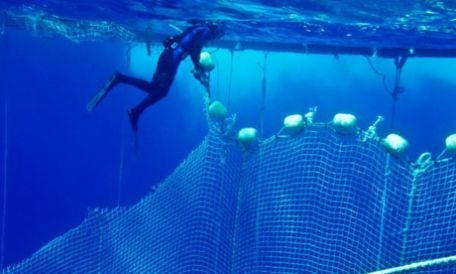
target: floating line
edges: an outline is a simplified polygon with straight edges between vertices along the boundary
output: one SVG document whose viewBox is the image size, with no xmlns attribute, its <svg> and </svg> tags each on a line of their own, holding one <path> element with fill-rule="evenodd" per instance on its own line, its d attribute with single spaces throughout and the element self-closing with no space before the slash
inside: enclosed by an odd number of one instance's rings
<svg viewBox="0 0 456 274">
<path fill-rule="evenodd" d="M 399 273 L 405 271 L 415 270 L 421 268 L 429 267 L 438 265 L 442 265 L 447 264 L 456 263 L 456 255 L 446 257 L 418 262 L 417 262 L 406 265 L 401 266 L 387 269 L 368 273 L 369 274 L 380 274 Z"/>
</svg>

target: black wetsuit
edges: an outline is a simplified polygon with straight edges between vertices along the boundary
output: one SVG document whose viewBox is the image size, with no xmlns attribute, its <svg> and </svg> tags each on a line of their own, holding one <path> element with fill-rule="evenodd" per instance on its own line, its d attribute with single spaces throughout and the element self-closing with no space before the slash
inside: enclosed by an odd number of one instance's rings
<svg viewBox="0 0 456 274">
<path fill-rule="evenodd" d="M 175 37 L 171 36 L 163 41 L 164 49 L 159 58 L 156 69 L 151 82 L 129 76 L 119 73 L 115 73 L 110 83 L 106 88 L 106 93 L 118 84 L 128 84 L 136 87 L 148 93 L 147 97 L 135 107 L 129 111 L 130 122 L 134 131 L 136 132 L 139 117 L 144 110 L 159 100 L 166 96 L 174 79 L 181 61 L 190 55 L 196 71 L 200 69 L 199 59 L 202 48 L 207 41 L 218 38 L 220 35 L 214 31 L 214 29 L 206 25 L 196 25 L 187 29 L 181 34 Z"/>
</svg>

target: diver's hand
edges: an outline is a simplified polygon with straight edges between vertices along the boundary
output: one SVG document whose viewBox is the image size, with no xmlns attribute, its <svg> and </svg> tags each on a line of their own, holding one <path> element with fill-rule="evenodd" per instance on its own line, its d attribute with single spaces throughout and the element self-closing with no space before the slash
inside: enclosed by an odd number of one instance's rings
<svg viewBox="0 0 456 274">
<path fill-rule="evenodd" d="M 193 68 L 192 73 L 197 80 L 205 87 L 208 92 L 209 92 L 209 77 L 208 73 L 198 69 L 194 69 Z"/>
<path fill-rule="evenodd" d="M 174 36 L 170 36 L 166 38 L 162 41 L 163 46 L 166 48 L 168 48 L 172 46 L 176 41 L 176 37 Z"/>
<path fill-rule="evenodd" d="M 202 70 L 198 69 L 194 68 L 196 69 L 192 69 L 191 71 L 194 77 L 199 81 L 201 81 L 202 77 L 203 79 L 204 73 Z"/>
</svg>

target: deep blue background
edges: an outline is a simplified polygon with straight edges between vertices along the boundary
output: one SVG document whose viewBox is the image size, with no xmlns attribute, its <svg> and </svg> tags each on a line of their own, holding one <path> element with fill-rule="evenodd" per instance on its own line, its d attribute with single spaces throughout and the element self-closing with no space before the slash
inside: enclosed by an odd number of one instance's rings
<svg viewBox="0 0 456 274">
<path fill-rule="evenodd" d="M 190 76 L 191 63 L 187 60 L 183 63 L 168 97 L 146 112 L 140 121 L 140 150 L 138 156 L 134 153 L 130 129 L 126 119 L 126 111 L 144 97 L 142 92 L 125 86 L 117 88 L 93 113 L 86 113 L 85 104 L 115 69 L 150 79 L 160 48 L 154 48 L 152 57 L 147 57 L 145 47 L 139 44 L 129 51 L 130 45 L 116 41 L 91 42 L 77 44 L 64 39 L 36 37 L 24 32 L 9 32 L 0 37 L 1 108 L 0 119 L 1 131 L 2 179 L 3 173 L 5 97 L 8 103 L 7 219 L 5 263 L 10 264 L 29 256 L 42 245 L 81 222 L 89 208 L 132 204 L 146 194 L 152 186 L 164 179 L 206 135 L 207 127 L 203 111 L 202 88 Z M 361 127 L 365 128 L 381 113 L 387 119 L 378 130 L 382 136 L 389 132 L 391 99 L 383 89 L 380 78 L 372 72 L 364 57 L 301 55 L 282 53 L 270 53 L 267 58 L 267 89 L 264 136 L 270 136 L 278 130 L 285 115 L 297 112 L 306 112 L 309 106 L 319 105 L 316 121 L 329 121 L 336 112 L 351 112 L 357 115 Z M 414 159 L 421 151 L 441 152 L 445 137 L 456 130 L 456 119 L 454 105 L 456 97 L 456 61 L 452 59 L 410 59 L 403 72 L 403 84 L 407 91 L 400 95 L 394 129 L 411 142 L 410 159 Z M 214 98 L 222 100 L 238 115 L 238 127 L 259 125 L 260 117 L 262 72 L 260 66 L 264 61 L 262 52 L 235 52 L 231 92 L 229 92 L 230 54 L 226 50 L 214 51 L 217 67 L 212 76 Z M 395 70 L 391 59 L 372 59 L 376 66 L 388 76 L 390 87 Z M 122 154 L 124 167 L 120 171 Z"/>
</svg>

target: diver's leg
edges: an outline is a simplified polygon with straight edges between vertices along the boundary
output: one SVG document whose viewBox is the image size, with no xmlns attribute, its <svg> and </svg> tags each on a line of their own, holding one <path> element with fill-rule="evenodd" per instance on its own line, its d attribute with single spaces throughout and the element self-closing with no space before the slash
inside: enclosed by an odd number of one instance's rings
<svg viewBox="0 0 456 274">
<path fill-rule="evenodd" d="M 138 128 L 138 120 L 143 111 L 147 108 L 166 96 L 172 84 L 174 78 L 175 72 L 170 74 L 171 73 L 159 73 L 155 72 L 152 82 L 148 84 L 147 91 L 149 95 L 135 107 L 129 110 L 129 115 L 130 121 L 133 131 L 137 132 Z"/>
<path fill-rule="evenodd" d="M 87 105 L 87 109 L 90 113 L 107 95 L 117 84 L 128 84 L 149 93 L 152 84 L 144 80 L 132 77 L 118 73 L 114 73 L 112 76 L 105 84 L 100 90 L 90 101 Z"/>
<path fill-rule="evenodd" d="M 169 88 L 170 87 L 166 88 L 160 88 L 153 92 L 152 92 L 142 101 L 135 107 L 129 110 L 128 114 L 132 128 L 135 133 L 138 131 L 138 123 L 139 117 L 145 109 L 152 105 L 167 95 Z"/>
<path fill-rule="evenodd" d="M 165 89 L 157 89 L 156 92 L 150 94 L 142 101 L 135 107 L 129 110 L 128 113 L 129 118 L 130 122 L 134 135 L 134 146 L 137 153 L 138 150 L 138 138 L 137 134 L 138 130 L 138 121 L 140 116 L 144 110 L 155 103 L 161 99 L 165 97 L 169 89 L 169 87 Z"/>
</svg>

